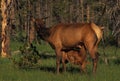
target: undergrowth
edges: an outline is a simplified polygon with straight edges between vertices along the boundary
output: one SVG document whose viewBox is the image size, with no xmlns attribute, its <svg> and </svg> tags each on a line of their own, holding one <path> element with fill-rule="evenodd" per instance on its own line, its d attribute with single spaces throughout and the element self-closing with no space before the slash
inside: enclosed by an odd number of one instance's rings
<svg viewBox="0 0 120 81">
<path fill-rule="evenodd" d="M 37 49 L 35 48 L 37 47 L 32 44 L 31 45 L 23 44 L 25 45 L 21 46 L 19 50 L 20 50 L 19 58 L 18 55 L 16 59 L 16 57 L 14 58 L 12 58 L 14 66 L 18 68 L 22 68 L 26 69 L 29 68 L 33 68 L 38 64 L 40 63 L 40 55 Z"/>
</svg>

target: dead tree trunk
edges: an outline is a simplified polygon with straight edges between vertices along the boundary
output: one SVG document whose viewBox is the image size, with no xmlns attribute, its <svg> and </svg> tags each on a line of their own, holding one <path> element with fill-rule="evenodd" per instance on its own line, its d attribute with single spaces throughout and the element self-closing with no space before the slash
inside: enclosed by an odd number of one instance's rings
<svg viewBox="0 0 120 81">
<path fill-rule="evenodd" d="M 1 0 L 1 11 L 2 15 L 1 13 L 2 17 L 2 20 L 3 18 L 2 23 L 2 31 L 1 35 L 2 39 L 1 50 L 1 55 L 2 57 L 6 57 L 10 55 L 10 51 L 9 47 L 10 41 L 9 31 L 10 27 L 10 12 L 12 1 L 13 0 Z"/>
</svg>

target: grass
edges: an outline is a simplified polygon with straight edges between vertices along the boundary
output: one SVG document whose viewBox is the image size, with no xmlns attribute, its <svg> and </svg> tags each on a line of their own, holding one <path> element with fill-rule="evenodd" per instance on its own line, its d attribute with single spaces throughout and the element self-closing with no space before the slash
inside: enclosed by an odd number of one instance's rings
<svg viewBox="0 0 120 81">
<path fill-rule="evenodd" d="M 55 67 L 54 63 L 55 65 L 54 59 L 43 60 L 42 66 L 41 64 L 40 67 L 41 68 L 33 69 L 24 70 L 26 69 L 20 69 L 14 68 L 11 62 L 9 61 L 11 60 L 5 59 L 0 59 L 0 81 L 120 81 L 119 74 L 120 76 L 120 69 L 119 71 L 120 65 L 111 65 L 99 64 L 98 70 L 96 75 L 94 77 L 91 72 L 91 68 L 87 66 L 88 72 L 87 74 L 80 74 L 79 72 L 79 68 L 68 65 L 68 71 L 65 73 L 61 73 L 58 75 L 56 75 L 55 71 Z M 73 70 L 70 70 L 71 68 L 72 67 Z"/>
<path fill-rule="evenodd" d="M 42 52 L 41 62 L 39 66 L 39 67 L 32 69 L 19 69 L 14 67 L 14 65 L 10 59 L 6 58 L 0 58 L 0 81 L 120 81 L 120 63 L 117 64 L 116 65 L 112 59 L 109 65 L 104 64 L 103 62 L 99 62 L 98 65 L 98 69 L 96 75 L 93 75 L 91 70 L 92 68 L 92 64 L 88 65 L 87 68 L 87 74 L 81 74 L 79 71 L 79 67 L 71 64 L 67 64 L 67 72 L 63 73 L 61 73 L 58 75 L 56 75 L 56 60 L 54 52 L 47 43 L 43 45 L 37 45 L 37 49 L 39 49 L 39 52 Z M 104 50 L 106 50 L 106 54 L 108 54 L 108 56 L 112 56 L 114 55 L 114 51 L 115 47 L 111 46 L 113 47 L 108 47 Z M 14 51 L 18 50 L 22 43 L 17 43 L 13 42 L 11 45 L 11 50 Z M 99 48 L 99 52 L 100 52 L 102 56 L 103 53 L 101 48 Z M 119 53 L 120 53 L 120 49 L 117 50 L 117 55 L 120 56 Z"/>
<path fill-rule="evenodd" d="M 120 48 L 118 48 L 114 46 L 106 46 L 103 50 L 103 46 L 100 46 L 102 47 L 98 47 L 100 48 L 98 49 L 101 54 L 103 54 L 103 51 L 105 51 L 105 54 L 108 56 L 116 56 L 114 55 L 119 56 L 120 56 L 119 52 L 120 54 Z"/>
</svg>

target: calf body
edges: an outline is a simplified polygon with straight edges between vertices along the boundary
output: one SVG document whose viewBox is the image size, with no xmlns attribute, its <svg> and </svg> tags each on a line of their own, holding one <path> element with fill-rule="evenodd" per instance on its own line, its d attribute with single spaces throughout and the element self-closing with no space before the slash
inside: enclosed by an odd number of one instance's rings
<svg viewBox="0 0 120 81">
<path fill-rule="evenodd" d="M 74 49 L 71 49 L 66 51 L 65 49 L 64 52 L 62 55 L 62 56 L 63 70 L 66 71 L 66 67 L 65 62 L 66 60 L 73 64 L 79 65 L 80 67 L 80 71 L 81 69 L 84 73 L 85 72 L 85 68 L 87 63 L 88 63 L 86 57 L 87 59 L 86 51 L 84 47 L 85 46 L 81 46 L 79 50 L 77 49 L 78 50 Z"/>
</svg>

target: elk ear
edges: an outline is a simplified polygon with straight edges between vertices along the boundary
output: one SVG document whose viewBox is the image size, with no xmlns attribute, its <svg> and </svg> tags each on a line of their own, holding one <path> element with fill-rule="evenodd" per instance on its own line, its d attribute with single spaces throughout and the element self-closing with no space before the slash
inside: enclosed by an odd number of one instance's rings
<svg viewBox="0 0 120 81">
<path fill-rule="evenodd" d="M 100 27 L 101 30 L 104 30 L 104 27 Z"/>
<path fill-rule="evenodd" d="M 32 17 L 30 20 L 34 22 L 36 21 L 35 18 Z"/>
<path fill-rule="evenodd" d="M 45 21 L 48 17 L 49 16 L 41 18 L 43 22 L 44 21 L 45 23 Z"/>
</svg>

